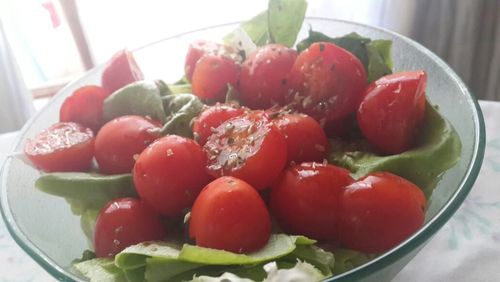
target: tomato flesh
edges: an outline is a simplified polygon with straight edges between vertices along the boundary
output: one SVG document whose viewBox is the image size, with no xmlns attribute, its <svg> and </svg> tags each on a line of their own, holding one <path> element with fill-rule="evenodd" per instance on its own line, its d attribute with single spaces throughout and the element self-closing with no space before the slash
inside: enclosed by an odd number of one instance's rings
<svg viewBox="0 0 500 282">
<path fill-rule="evenodd" d="M 102 124 L 103 106 L 103 102 L 108 93 L 104 88 L 98 86 L 90 85 L 88 86 L 84 86 L 78 89 L 70 96 L 65 99 L 60 109 L 60 122 L 75 122 L 92 129 L 96 134 Z"/>
<path fill-rule="evenodd" d="M 292 234 L 298 234 L 307 236 L 314 239 L 325 241 L 333 241 L 338 239 L 339 233 L 337 225 L 340 217 L 340 199 L 343 188 L 354 181 L 349 175 L 347 170 L 332 165 L 315 163 L 304 163 L 286 169 L 281 178 L 271 189 L 270 200 L 270 209 L 280 225 L 284 230 Z"/>
<path fill-rule="evenodd" d="M 340 120 L 356 110 L 364 93 L 367 82 L 365 70 L 361 62 L 353 55 L 344 49 L 337 46 L 331 43 L 321 42 L 312 44 L 309 48 L 299 54 L 290 72 L 289 77 L 290 89 L 286 96 L 287 102 L 291 104 L 299 111 L 307 114 L 313 117 L 323 126 L 326 122 Z"/>
<path fill-rule="evenodd" d="M 271 231 L 271 222 L 268 210 L 263 200 L 253 187 L 241 180 L 233 177 L 221 177 L 208 184 L 202 191 L 194 203 L 191 213 L 189 224 L 189 231 L 190 237 L 195 239 L 197 245 L 204 247 L 219 249 L 239 253 L 245 253 L 255 251 L 261 248 L 268 242 Z"/>
<path fill-rule="evenodd" d="M 91 168 L 94 151 L 94 135 L 91 129 L 82 126 L 76 123 L 70 122 L 61 122 L 53 125 L 39 133 L 34 139 L 29 139 L 26 144 L 24 150 L 27 157 L 32 161 L 35 166 L 44 171 L 48 172 L 61 171 L 87 171 Z"/>
<path fill-rule="evenodd" d="M 240 81 L 238 89 L 240 90 L 240 97 L 244 105 L 252 109 L 266 109 L 276 105 L 284 105 L 285 101 L 285 95 L 288 89 L 287 76 L 294 63 L 298 53 L 294 50 L 285 46 L 277 44 L 270 44 L 260 48 L 250 55 L 244 62 L 241 69 Z"/>
<path fill-rule="evenodd" d="M 288 163 L 292 163 L 299 164 L 303 162 L 309 162 L 313 161 L 320 162 L 324 160 L 327 154 L 329 147 L 328 140 L 323 130 L 317 121 L 307 115 L 301 114 L 283 114 L 273 121 L 284 136 L 286 140 L 287 148 L 287 153 Z"/>
<path fill-rule="evenodd" d="M 357 118 L 361 131 L 368 141 L 372 144 L 381 152 L 385 154 L 395 154 L 403 152 L 411 148 L 415 143 L 417 135 L 421 126 L 423 125 L 425 117 L 425 92 L 427 76 L 424 71 L 414 71 L 393 74 L 380 78 L 371 84 L 357 112 Z"/>
<path fill-rule="evenodd" d="M 286 142 L 284 137 L 270 120 L 266 114 L 262 112 L 251 112 L 249 114 L 231 119 L 221 124 L 210 137 L 204 146 L 204 150 L 207 154 L 208 160 L 207 170 L 213 177 L 228 176 L 233 176 L 241 179 L 247 182 L 255 188 L 260 190 L 269 187 L 277 178 L 285 166 L 287 157 L 286 152 Z"/>
<path fill-rule="evenodd" d="M 365 253 L 380 253 L 388 250 L 400 243 L 420 228 L 424 222 L 426 206 L 426 199 L 423 193 L 416 185 L 405 179 L 387 172 L 378 172 L 369 175 L 346 187 L 342 193 L 341 208 L 341 218 L 339 222 L 340 235 L 340 242 L 345 247 Z"/>
<path fill-rule="evenodd" d="M 207 164 L 206 156 L 198 144 L 194 140 L 174 135 L 168 135 L 157 140 L 148 146 L 139 156 L 133 169 L 133 180 L 137 191 L 141 198 L 143 199 L 162 215 L 172 218 L 178 218 L 186 209 L 190 208 L 199 193 L 204 186 L 212 180 L 205 170 L 206 162 Z"/>
<path fill-rule="evenodd" d="M 113 257 L 127 247 L 133 245 L 146 241 L 161 240 L 166 236 L 166 231 L 161 222 L 160 216 L 150 207 L 141 200 L 130 198 L 120 198 L 109 202 L 100 212 L 97 219 L 93 241 L 96 254 L 99 257 Z"/>
<path fill-rule="evenodd" d="M 221 125 L 224 122 L 232 118 L 243 115 L 246 111 L 242 108 L 228 104 L 218 104 L 208 107 L 196 118 L 194 120 L 192 129 L 195 136 L 195 140 L 202 146 L 206 143 L 207 139 L 212 135 L 214 129 Z"/>
<path fill-rule="evenodd" d="M 131 52 L 127 50 L 121 50 L 115 54 L 107 64 L 102 74 L 101 80 L 102 86 L 107 91 L 108 95 L 110 95 L 117 90 L 133 82 L 143 80 L 144 76 L 142 72 L 136 62 Z"/>
<path fill-rule="evenodd" d="M 159 137 L 159 124 L 144 117 L 138 116 L 122 116 L 111 121 L 105 124 L 96 136 L 95 143 L 95 157 L 98 164 L 100 172 L 107 174 L 111 174 L 130 173 L 135 163 L 135 158 L 151 143 Z"/>
</svg>

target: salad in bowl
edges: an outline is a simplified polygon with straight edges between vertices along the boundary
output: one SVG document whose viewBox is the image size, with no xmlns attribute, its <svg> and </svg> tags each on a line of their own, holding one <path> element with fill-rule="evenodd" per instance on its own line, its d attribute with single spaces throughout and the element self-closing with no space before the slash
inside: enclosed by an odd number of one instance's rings
<svg viewBox="0 0 500 282">
<path fill-rule="evenodd" d="M 191 41 L 185 51 L 183 75 L 176 83 L 145 75 L 136 61 L 137 52 L 120 51 L 101 69 L 98 82 L 81 85 L 61 100 L 57 121 L 42 128 L 22 144 L 24 161 L 39 172 L 34 183 L 38 191 L 64 198 L 81 225 L 81 231 L 88 239 L 88 248 L 64 270 L 91 281 L 287 281 L 313 281 L 342 278 L 360 266 L 372 264 L 398 249 L 429 224 L 433 195 L 445 172 L 460 163 L 463 152 L 461 136 L 438 107 L 427 98 L 430 75 L 426 69 L 393 69 L 392 40 L 384 38 L 369 38 L 354 32 L 334 37 L 310 28 L 301 36 L 307 3 L 297 0 L 270 0 L 268 10 L 241 24 L 218 40 L 200 38 Z"/>
</svg>

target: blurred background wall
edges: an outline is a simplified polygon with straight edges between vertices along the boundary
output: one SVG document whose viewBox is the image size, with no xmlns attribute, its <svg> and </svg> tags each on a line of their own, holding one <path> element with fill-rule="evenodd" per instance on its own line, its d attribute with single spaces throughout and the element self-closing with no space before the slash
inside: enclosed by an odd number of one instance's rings
<svg viewBox="0 0 500 282">
<path fill-rule="evenodd" d="M 15 72 L 11 68 L 19 68 L 20 78 L 13 82 L 9 89 L 0 84 L 0 95 L 13 97 L 22 93 L 11 86 L 18 85 L 17 89 L 29 89 L 37 108 L 46 103 L 46 98 L 93 66 L 107 60 L 114 52 L 125 47 L 132 49 L 150 42 L 182 32 L 206 26 L 248 19 L 266 8 L 268 0 L 180 0 L 176 1 L 146 0 L 0 0 L 0 19 L 3 23 L 2 36 L 11 48 L 9 60 L 3 58 L 0 62 L 0 72 Z M 412 38 L 430 49 L 450 64 L 480 99 L 500 100 L 500 0 L 309 0 L 308 16 L 335 18 L 349 20 L 387 28 Z M 20 119 L 15 126 L 5 127 L 1 121 L 15 116 L 9 112 L 33 103 L 29 98 L 22 103 L 4 102 L 0 96 L 0 108 L 5 113 L 0 120 L 0 132 L 18 128 L 25 119 Z"/>
</svg>

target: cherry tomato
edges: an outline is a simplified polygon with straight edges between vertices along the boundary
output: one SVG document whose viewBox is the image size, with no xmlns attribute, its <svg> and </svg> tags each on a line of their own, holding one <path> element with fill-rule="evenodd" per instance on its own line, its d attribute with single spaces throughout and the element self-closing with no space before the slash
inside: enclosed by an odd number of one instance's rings
<svg viewBox="0 0 500 282">
<path fill-rule="evenodd" d="M 197 40 L 190 43 L 186 57 L 185 64 L 185 73 L 187 78 L 191 81 L 197 63 L 200 58 L 207 54 L 214 54 L 225 55 L 231 57 L 238 56 L 233 49 L 225 45 L 203 40 Z"/>
<path fill-rule="evenodd" d="M 355 111 L 359 105 L 367 83 L 365 71 L 361 62 L 353 55 L 344 49 L 337 46 L 331 43 L 322 42 L 313 44 L 308 48 L 299 54 L 290 72 L 288 81 L 290 89 L 286 96 L 287 102 L 292 104 L 296 109 L 313 117 L 323 125 L 327 122 L 338 120 Z"/>
<path fill-rule="evenodd" d="M 136 189 L 141 198 L 143 199 L 161 214 L 173 218 L 180 216 L 184 210 L 190 207 L 203 187 L 212 180 L 205 170 L 206 162 L 207 164 L 206 156 L 199 145 L 194 140 L 174 135 L 168 135 L 157 140 L 148 146 L 139 156 L 133 169 L 133 178 Z"/>
<path fill-rule="evenodd" d="M 99 257 L 113 257 L 127 247 L 136 244 L 147 241 L 162 240 L 166 235 L 166 231 L 161 222 L 160 216 L 149 206 L 141 200 L 132 198 L 120 198 L 109 202 L 100 212 L 97 218 L 93 240 L 96 254 Z"/>
<path fill-rule="evenodd" d="M 221 124 L 209 138 L 204 147 L 204 149 L 209 159 L 207 168 L 210 174 L 215 177 L 227 175 L 239 178 L 247 182 L 255 188 L 260 190 L 269 187 L 278 177 L 285 166 L 287 157 L 286 152 L 286 142 L 284 137 L 263 112 L 251 112 L 249 114 L 231 119 Z"/>
<path fill-rule="evenodd" d="M 261 248 L 268 242 L 271 231 L 271 220 L 266 205 L 254 188 L 244 181 L 231 177 L 221 177 L 208 184 L 202 191 L 194 203 L 191 213 L 189 224 L 189 231 L 190 237 L 194 238 L 199 246 L 224 250 L 239 253 L 243 253 L 255 251 Z"/>
<path fill-rule="evenodd" d="M 39 133 L 34 139 L 29 139 L 25 146 L 24 151 L 28 158 L 40 169 L 47 172 L 60 171 L 88 171 L 91 167 L 94 150 L 94 135 L 91 129 L 82 126 L 76 123 L 70 122 L 61 122 L 53 125 Z"/>
<path fill-rule="evenodd" d="M 272 186 L 270 196 L 270 208 L 272 213 L 276 218 L 281 227 L 290 233 L 304 235 L 317 240 L 330 241 L 338 239 L 338 230 L 337 225 L 340 215 L 340 211 L 339 207 L 341 194 L 344 187 L 354 182 L 347 170 L 332 165 L 315 163 L 305 163 L 290 167 L 285 170 L 280 180 Z"/>
<path fill-rule="evenodd" d="M 368 141 L 383 153 L 388 154 L 395 154 L 403 152 L 409 149 L 414 145 L 418 132 L 424 121 L 425 115 L 425 92 L 427 76 L 424 71 L 414 71 L 393 74 L 381 78 L 377 80 L 369 87 L 365 96 L 357 112 L 357 118 L 361 131 Z"/>
<path fill-rule="evenodd" d="M 306 161 L 312 161 L 321 162 L 326 156 L 329 146 L 328 140 L 323 130 L 317 121 L 306 115 L 296 113 L 298 114 L 288 114 L 282 115 L 273 121 L 285 138 L 286 138 L 288 162 L 291 163 L 299 164 Z"/>
<path fill-rule="evenodd" d="M 213 133 L 212 131 L 224 122 L 230 119 L 244 114 L 245 110 L 239 107 L 227 104 L 218 104 L 208 107 L 196 118 L 194 120 L 192 128 L 195 135 L 195 138 L 199 144 L 203 146 L 206 142 L 209 136 Z"/>
<path fill-rule="evenodd" d="M 134 157 L 136 157 L 151 143 L 156 139 L 160 137 L 158 131 L 160 128 L 158 123 L 140 116 L 122 116 L 111 121 L 105 124 L 96 136 L 95 143 L 95 157 L 100 169 L 101 173 L 111 174 L 130 173 L 135 163 Z"/>
<path fill-rule="evenodd" d="M 90 85 L 88 86 L 84 86 L 78 89 L 70 96 L 65 99 L 60 109 L 60 122 L 75 122 L 92 129 L 96 134 L 102 124 L 103 106 L 103 102 L 108 93 L 104 88 L 97 86 Z"/>
<path fill-rule="evenodd" d="M 143 74 L 136 62 L 131 52 L 127 50 L 121 50 L 113 56 L 106 66 L 102 74 L 101 80 L 103 88 L 107 90 L 109 96 L 110 95 L 117 90 L 133 82 L 143 80 L 144 78 Z"/>
<path fill-rule="evenodd" d="M 343 191 L 341 203 L 341 218 L 339 222 L 340 236 L 340 241 L 345 247 L 365 253 L 378 253 L 386 251 L 400 243 L 420 228 L 424 222 L 426 206 L 426 199 L 422 191 L 414 184 L 398 176 L 385 172 L 379 172 L 371 174 L 348 186 Z"/>
<path fill-rule="evenodd" d="M 294 63 L 298 52 L 285 46 L 277 44 L 271 44 L 260 48 L 250 55 L 242 65 L 239 85 L 240 97 L 244 105 L 254 109 L 266 109 L 276 105 L 284 105 L 285 99 L 285 95 L 288 89 L 287 80 L 288 74 Z"/>
<path fill-rule="evenodd" d="M 202 99 L 209 102 L 223 102 L 225 98 L 228 88 L 228 83 L 235 87 L 239 74 L 239 67 L 233 59 L 223 55 L 207 54 L 198 60 L 192 78 L 192 85 L 193 93 Z"/>
</svg>

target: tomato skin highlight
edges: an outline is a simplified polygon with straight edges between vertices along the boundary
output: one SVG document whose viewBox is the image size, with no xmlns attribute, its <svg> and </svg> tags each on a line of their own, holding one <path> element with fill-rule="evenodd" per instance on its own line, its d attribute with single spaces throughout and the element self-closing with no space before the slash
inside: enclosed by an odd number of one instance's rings
<svg viewBox="0 0 500 282">
<path fill-rule="evenodd" d="M 337 240 L 339 236 L 338 221 L 340 217 L 340 199 L 343 188 L 348 185 L 354 182 L 347 170 L 332 165 L 316 163 L 304 163 L 287 168 L 283 173 L 281 179 L 274 184 L 271 189 L 269 205 L 272 213 L 281 227 L 290 234 L 304 235 L 310 238 L 322 241 L 333 241 Z"/>
<path fill-rule="evenodd" d="M 405 151 L 411 148 L 415 143 L 416 138 L 420 128 L 423 125 L 425 117 L 425 92 L 427 77 L 425 71 L 413 71 L 393 74 L 381 78 L 372 83 L 368 88 L 364 98 L 361 103 L 357 112 L 357 118 L 359 126 L 363 134 L 369 142 L 375 146 L 379 151 L 385 154 L 397 154 Z"/>
<path fill-rule="evenodd" d="M 97 133 L 102 124 L 103 106 L 103 102 L 108 93 L 104 88 L 93 85 L 87 85 L 89 86 L 84 86 L 78 89 L 70 96 L 65 99 L 60 109 L 59 118 L 60 122 L 75 122 L 83 126 L 91 128 L 95 134 Z"/>
<path fill-rule="evenodd" d="M 261 248 L 268 242 L 271 232 L 271 222 L 269 213 L 263 200 L 253 187 L 241 180 L 233 177 L 225 177 L 216 179 L 205 187 L 201 192 L 194 204 L 191 213 L 189 225 L 189 233 L 191 238 L 195 239 L 197 245 L 204 247 L 219 249 L 239 253 L 246 253 L 255 251 Z"/>
<path fill-rule="evenodd" d="M 365 70 L 361 62 L 353 55 L 344 49 L 337 46 L 331 43 L 323 42 L 319 42 L 313 44 L 304 51 L 299 54 L 290 72 L 288 81 L 290 88 L 286 96 L 286 101 L 295 107 L 295 109 L 309 115 L 317 120 L 322 126 L 327 122 L 339 120 L 356 111 L 364 93 L 367 82 Z"/>
<path fill-rule="evenodd" d="M 149 206 L 141 200 L 132 198 L 120 198 L 109 202 L 100 212 L 97 219 L 93 241 L 96 254 L 99 257 L 113 257 L 127 247 L 136 244 L 147 241 L 162 240 L 166 235 L 166 231 L 161 222 L 160 216 Z"/>
<path fill-rule="evenodd" d="M 285 138 L 287 145 L 287 162 L 292 163 L 299 164 L 303 162 L 322 162 L 326 157 L 329 147 L 329 143 L 325 133 L 317 121 L 307 115 L 301 114 L 283 114 L 273 121 Z"/>
<path fill-rule="evenodd" d="M 198 144 L 194 140 L 174 135 L 168 135 L 155 141 L 146 148 L 139 156 L 133 169 L 133 178 L 136 189 L 140 197 L 144 200 L 162 215 L 175 219 L 181 216 L 184 210 L 190 207 L 203 187 L 212 180 L 205 170 L 207 161 L 206 156 Z"/>
<path fill-rule="evenodd" d="M 213 42 L 204 40 L 196 40 L 191 42 L 188 48 L 185 61 L 185 73 L 187 80 L 191 81 L 197 63 L 202 56 L 209 54 L 213 54 L 226 55 L 230 57 L 235 56 L 234 51 L 227 46 Z"/>
<path fill-rule="evenodd" d="M 136 157 L 150 144 L 155 140 L 160 137 L 159 132 L 160 128 L 159 123 L 150 120 L 144 117 L 138 116 L 123 116 L 112 120 L 104 125 L 97 135 L 95 141 L 95 157 L 99 167 L 99 171 L 106 174 L 111 174 L 130 173 L 135 163 L 134 156 Z"/>
<path fill-rule="evenodd" d="M 269 187 L 279 176 L 286 164 L 286 142 L 284 137 L 264 112 L 258 111 L 254 111 L 242 116 L 231 119 L 221 124 L 210 137 L 204 147 L 208 159 L 207 170 L 213 177 L 228 176 L 232 176 L 243 180 L 247 182 L 256 189 L 261 190 Z"/>
<path fill-rule="evenodd" d="M 102 86 L 108 93 L 110 95 L 117 90 L 133 82 L 143 80 L 144 76 L 142 72 L 136 62 L 131 52 L 127 50 L 122 50 L 113 55 L 113 56 L 108 62 L 102 74 L 101 78 L 101 82 Z"/>
<path fill-rule="evenodd" d="M 193 93 L 201 99 L 209 103 L 220 102 L 224 102 L 228 88 L 228 84 L 235 86 L 239 76 L 239 67 L 234 60 L 224 55 L 212 54 L 206 54 L 198 60 L 192 78 L 192 87 Z"/>
<path fill-rule="evenodd" d="M 276 105 L 284 105 L 285 101 L 285 96 L 288 89 L 287 76 L 294 63 L 297 56 L 296 51 L 283 45 L 275 44 L 269 44 L 258 49 L 247 58 L 242 65 L 239 85 L 240 97 L 244 105 L 252 109 L 266 109 Z"/>
<path fill-rule="evenodd" d="M 24 153 L 33 163 L 38 168 L 46 172 L 64 172 L 75 171 L 84 172 L 90 170 L 94 153 L 94 135 L 91 129 L 82 126 L 76 123 L 70 122 L 61 122 L 53 125 L 39 133 L 35 138 L 28 140 L 24 148 Z"/>
<path fill-rule="evenodd" d="M 381 253 L 393 248 L 419 229 L 424 224 L 425 212 L 427 206 L 426 199 L 422 191 L 416 185 L 405 179 L 393 174 L 385 172 L 375 172 L 346 187 L 342 193 L 341 208 L 342 212 L 339 224 L 341 244 L 348 248 L 367 253 Z"/>
<path fill-rule="evenodd" d="M 195 136 L 195 140 L 202 146 L 206 143 L 207 139 L 213 134 L 212 130 L 216 128 L 226 121 L 232 118 L 243 115 L 246 109 L 228 104 L 221 104 L 217 103 L 216 105 L 207 107 L 198 117 L 194 119 L 193 125 L 192 129 Z"/>
</svg>

